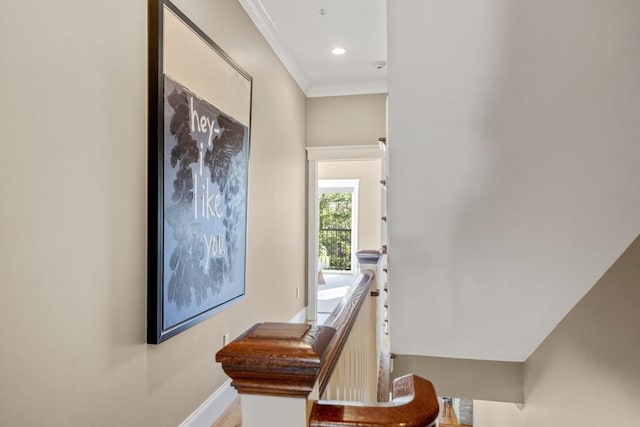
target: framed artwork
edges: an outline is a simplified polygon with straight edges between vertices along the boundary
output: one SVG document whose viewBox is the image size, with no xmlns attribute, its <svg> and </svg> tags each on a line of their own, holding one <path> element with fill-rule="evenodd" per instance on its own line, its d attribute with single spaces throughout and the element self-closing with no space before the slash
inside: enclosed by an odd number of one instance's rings
<svg viewBox="0 0 640 427">
<path fill-rule="evenodd" d="M 246 240 L 249 149 L 251 116 L 252 77 L 241 68 L 217 45 L 173 4 L 166 0 L 149 0 L 149 41 L 148 198 L 148 302 L 147 343 L 157 344 L 204 320 L 243 297 L 245 293 Z"/>
</svg>

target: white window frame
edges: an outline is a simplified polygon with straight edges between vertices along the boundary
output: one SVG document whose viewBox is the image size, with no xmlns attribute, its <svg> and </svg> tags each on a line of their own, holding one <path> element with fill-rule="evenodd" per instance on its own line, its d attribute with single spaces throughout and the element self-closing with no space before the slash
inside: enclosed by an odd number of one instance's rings
<svg viewBox="0 0 640 427">
<path fill-rule="evenodd" d="M 319 201 L 320 195 L 324 193 L 349 193 L 352 195 L 351 228 L 351 270 L 346 270 L 354 276 L 357 272 L 357 261 L 356 252 L 359 244 L 358 235 L 358 201 L 359 179 L 318 179 L 318 191 L 317 196 Z M 336 273 L 342 273 L 343 271 L 336 270 Z"/>
</svg>

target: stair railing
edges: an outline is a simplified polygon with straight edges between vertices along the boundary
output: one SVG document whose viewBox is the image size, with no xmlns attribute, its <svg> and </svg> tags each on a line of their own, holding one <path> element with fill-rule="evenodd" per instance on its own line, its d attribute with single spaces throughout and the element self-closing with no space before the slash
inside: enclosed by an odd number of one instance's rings
<svg viewBox="0 0 640 427">
<path fill-rule="evenodd" d="M 410 427 L 428 427 L 435 426 L 439 411 L 439 402 L 433 385 L 427 380 L 415 375 L 409 374 L 394 380 L 392 393 L 394 397 L 390 403 L 380 403 L 372 405 L 337 402 L 321 401 L 313 403 L 309 423 L 309 427 L 333 427 L 337 426 L 368 427 L 380 426 L 391 427 L 397 426 Z"/>
<path fill-rule="evenodd" d="M 430 410 L 434 405 L 424 381 L 413 376 L 394 385 L 394 402 L 383 404 L 375 404 L 380 352 L 378 334 L 381 334 L 376 274 L 380 253 L 376 251 L 363 251 L 358 253 L 361 271 L 353 285 L 324 324 L 258 323 L 217 353 L 216 358 L 241 396 L 242 427 L 295 427 L 333 425 L 381 426 L 386 424 L 366 424 L 366 420 L 356 424 L 331 423 L 322 419 L 335 410 L 347 415 L 352 413 L 336 407 L 375 407 L 371 414 L 386 410 L 394 417 L 404 410 L 411 412 L 424 407 L 424 403 L 411 403 L 426 398 L 430 403 L 425 406 Z M 422 424 L 387 424 L 392 425 L 431 425 L 426 422 Z M 321 398 L 342 401 L 338 402 L 324 401 L 318 402 Z M 372 423 L 385 418 L 371 418 Z M 422 411 L 420 420 L 425 421 Z M 432 412 L 426 411 L 427 419 Z M 410 421 L 415 416 L 408 414 Z M 436 409 L 438 404 L 434 396 Z"/>
</svg>

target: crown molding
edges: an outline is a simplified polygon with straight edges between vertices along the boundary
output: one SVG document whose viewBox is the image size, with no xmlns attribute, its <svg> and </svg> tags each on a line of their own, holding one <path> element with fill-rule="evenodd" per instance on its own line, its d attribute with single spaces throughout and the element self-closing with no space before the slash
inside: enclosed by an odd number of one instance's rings
<svg viewBox="0 0 640 427">
<path fill-rule="evenodd" d="M 300 88 L 307 96 L 311 86 L 306 76 L 298 62 L 283 41 L 281 36 L 261 1 L 262 0 L 238 0 L 255 25 L 294 79 Z"/>
<path fill-rule="evenodd" d="M 296 59 L 287 46 L 268 13 L 261 0 L 238 0 L 241 5 L 277 56 L 294 79 L 306 97 L 321 97 L 387 93 L 387 79 L 358 82 L 351 82 L 312 84 Z"/>
<path fill-rule="evenodd" d="M 356 82 L 316 84 L 312 85 L 307 93 L 307 97 L 325 97 L 336 96 L 357 95 L 383 93 L 387 93 L 388 89 L 387 80 L 383 79 L 379 80 Z"/>
</svg>

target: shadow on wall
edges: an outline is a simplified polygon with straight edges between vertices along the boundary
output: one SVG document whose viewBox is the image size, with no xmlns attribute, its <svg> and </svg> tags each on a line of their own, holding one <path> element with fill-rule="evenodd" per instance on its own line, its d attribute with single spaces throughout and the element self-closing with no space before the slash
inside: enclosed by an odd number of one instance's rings
<svg viewBox="0 0 640 427">
<path fill-rule="evenodd" d="M 624 424 L 640 417 L 640 409 L 637 404 L 640 397 L 640 310 L 640 235 L 587 294 L 567 315 L 527 361 L 525 367 L 525 414 L 529 425 L 544 425 L 545 420 L 553 419 L 559 425 L 591 425 Z M 593 408 L 607 408 L 601 411 Z"/>
<path fill-rule="evenodd" d="M 464 313 L 486 297 L 510 301 L 509 305 L 499 305 L 497 315 L 477 319 L 485 329 L 511 334 L 509 324 L 523 327 L 535 319 L 539 330 L 550 330 L 622 252 L 634 235 L 633 189 L 628 178 L 639 176 L 632 152 L 640 155 L 637 144 L 640 127 L 631 117 L 640 117 L 638 84 L 631 86 L 640 71 L 638 61 L 624 59 L 625 41 L 637 36 L 627 2 L 503 2 L 485 3 L 472 20 L 478 34 L 471 30 L 474 64 L 456 76 L 460 81 L 460 90 L 452 95 L 464 104 L 462 121 L 470 119 L 471 124 L 452 131 L 459 148 L 448 150 L 458 185 L 457 197 L 450 200 L 458 217 L 451 221 L 452 242 L 447 283 L 453 285 L 441 292 Z M 482 348 L 482 336 L 460 336 L 461 347 Z M 543 318 L 537 314 L 541 300 L 551 315 Z M 468 321 L 462 316 L 453 319 L 453 323 Z M 525 358 L 535 347 L 521 351 Z M 482 100 L 475 105 L 469 94 Z M 459 55 L 470 55 L 466 49 L 460 49 Z M 454 59 L 464 64 L 465 58 Z"/>
</svg>

